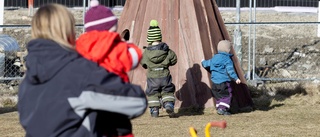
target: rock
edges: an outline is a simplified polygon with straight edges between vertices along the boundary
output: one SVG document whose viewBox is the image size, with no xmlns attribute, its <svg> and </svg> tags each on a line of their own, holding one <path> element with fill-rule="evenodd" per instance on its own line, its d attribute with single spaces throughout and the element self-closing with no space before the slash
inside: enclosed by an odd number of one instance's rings
<svg viewBox="0 0 320 137">
<path fill-rule="evenodd" d="M 307 69 L 307 70 L 312 68 L 313 66 L 312 65 L 304 64 L 301 66 Z"/>
<path fill-rule="evenodd" d="M 310 51 L 319 52 L 319 48 L 318 50 L 315 46 L 312 46 L 308 47 L 309 52 Z"/>
<path fill-rule="evenodd" d="M 27 16 L 22 16 L 21 19 L 24 20 L 31 20 L 31 18 Z"/>
<path fill-rule="evenodd" d="M 294 51 L 294 55 L 300 57 L 305 57 L 307 55 L 305 53 L 295 52 Z"/>
<path fill-rule="evenodd" d="M 279 69 L 279 74 L 284 77 L 289 78 L 291 78 L 292 77 L 288 70 L 284 69 Z"/>
<path fill-rule="evenodd" d="M 259 64 L 262 65 L 266 65 L 267 62 L 266 61 L 265 57 L 261 57 L 263 58 L 260 58 Z"/>
<path fill-rule="evenodd" d="M 21 31 L 21 29 L 15 29 L 14 32 L 17 33 Z"/>
<path fill-rule="evenodd" d="M 313 80 L 312 83 L 319 84 L 320 82 L 320 80 Z M 319 85 L 319 87 L 320 87 L 320 86 Z"/>
<path fill-rule="evenodd" d="M 265 45 L 267 46 L 265 47 L 263 53 L 271 53 L 275 50 L 272 48 L 271 49 L 269 45 Z"/>
</svg>

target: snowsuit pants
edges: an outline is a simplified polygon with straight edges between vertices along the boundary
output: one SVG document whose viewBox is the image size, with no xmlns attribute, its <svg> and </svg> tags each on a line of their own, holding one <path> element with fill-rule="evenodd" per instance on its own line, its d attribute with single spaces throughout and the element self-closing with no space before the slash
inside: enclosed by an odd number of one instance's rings
<svg viewBox="0 0 320 137">
<path fill-rule="evenodd" d="M 97 116 L 96 124 L 99 125 L 96 130 L 100 133 L 107 137 L 124 137 L 122 136 L 129 137 L 133 137 L 131 120 L 126 116 L 121 114 L 116 113 L 99 111 L 98 115 Z M 111 122 L 114 121 L 116 122 Z"/>
<path fill-rule="evenodd" d="M 172 79 L 171 74 L 170 76 L 161 78 L 147 78 L 147 86 L 146 93 L 149 107 L 161 107 L 161 104 L 165 102 L 173 102 L 174 104 L 175 99 L 174 94 L 175 90 L 175 86 L 172 82 Z"/>
<path fill-rule="evenodd" d="M 222 82 L 224 83 L 217 84 L 213 83 L 212 88 L 212 93 L 216 101 L 216 109 L 220 109 L 219 108 L 228 110 L 230 107 L 232 96 L 232 89 L 230 83 L 231 82 Z"/>
</svg>

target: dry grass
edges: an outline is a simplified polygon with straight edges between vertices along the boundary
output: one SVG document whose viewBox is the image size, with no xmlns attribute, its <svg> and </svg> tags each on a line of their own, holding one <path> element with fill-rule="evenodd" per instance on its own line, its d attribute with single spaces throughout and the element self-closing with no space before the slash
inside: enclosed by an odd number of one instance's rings
<svg viewBox="0 0 320 137">
<path fill-rule="evenodd" d="M 158 118 L 152 118 L 147 114 L 140 118 L 133 121 L 134 127 L 134 131 L 137 137 L 145 137 L 149 136 L 164 137 L 185 137 L 189 136 L 188 129 L 191 126 L 195 127 L 198 131 L 199 136 L 204 137 L 204 126 L 211 121 L 227 120 L 227 128 L 225 129 L 211 128 L 211 136 L 224 136 L 228 137 L 235 136 L 240 136 L 244 137 L 253 136 L 275 136 L 279 137 L 288 136 L 317 136 L 320 130 L 317 126 L 320 122 L 319 120 L 320 116 L 316 115 L 319 111 L 316 106 L 297 106 L 279 105 L 281 106 L 268 111 L 256 111 L 249 113 L 245 113 L 228 116 L 220 116 L 213 112 L 213 110 L 207 109 L 204 115 L 182 116 L 175 119 L 171 119 L 166 116 Z"/>
<path fill-rule="evenodd" d="M 227 120 L 227 128 L 225 129 L 211 128 L 211 136 L 230 137 L 236 136 L 239 137 L 255 137 L 259 136 L 266 137 L 266 136 L 271 137 L 315 136 L 320 136 L 320 128 L 317 126 L 320 125 L 320 108 L 320 85 L 317 83 L 312 83 L 308 82 L 304 84 L 293 82 L 287 82 L 283 83 L 270 83 L 267 85 L 268 89 L 256 89 L 250 86 L 250 92 L 254 95 L 254 99 L 256 110 L 252 112 L 236 114 L 229 116 L 221 116 L 216 114 L 214 108 L 209 108 L 204 110 L 198 109 L 176 110 L 178 118 L 170 118 L 162 111 L 159 118 L 151 118 L 147 111 L 143 116 L 133 120 L 133 124 L 134 134 L 138 137 L 188 137 L 189 133 L 188 129 L 192 126 L 198 130 L 199 137 L 204 137 L 204 131 L 205 125 L 209 122 L 214 121 Z M 6 95 L 7 96 L 12 94 L 1 94 L 0 99 L 3 107 L 0 106 L 0 137 L 24 137 L 24 132 L 19 123 L 16 108 L 11 102 L 3 99 Z M 274 96 L 270 96 L 268 92 L 273 92 Z"/>
<path fill-rule="evenodd" d="M 24 136 L 24 132 L 21 127 L 18 120 L 18 115 L 15 108 L 13 107 L 8 107 L 4 108 L 0 108 L 0 132 L 2 137 L 22 137 Z"/>
<path fill-rule="evenodd" d="M 276 90 L 274 96 L 269 96 L 264 93 L 267 90 L 257 90 L 250 88 L 251 92 L 260 92 L 260 95 L 256 94 L 254 99 L 256 111 L 248 113 L 241 113 L 228 116 L 218 116 L 213 108 L 208 108 L 204 110 L 191 108 L 187 110 L 175 110 L 177 113 L 177 118 L 169 118 L 166 113 L 161 111 L 159 118 L 151 118 L 148 111 L 142 116 L 132 121 L 133 125 L 134 133 L 136 137 L 189 137 L 189 127 L 193 127 L 197 129 L 199 137 L 204 137 L 204 130 L 205 126 L 208 122 L 215 121 L 226 120 L 227 124 L 227 129 L 211 128 L 211 136 L 230 137 L 236 136 L 239 137 L 290 137 L 311 136 L 313 137 L 320 136 L 320 115 L 320 111 L 319 107 L 320 103 L 320 87 L 318 83 L 310 84 L 308 83 L 304 85 L 286 82 L 279 85 L 269 85 L 274 87 Z M 24 137 L 24 132 L 19 123 L 18 118 L 18 114 L 15 107 L 9 105 L 4 108 L 0 108 L 0 129 L 1 137 Z"/>
<path fill-rule="evenodd" d="M 320 128 L 317 126 L 320 125 L 320 108 L 320 85 L 317 83 L 298 84 L 286 82 L 287 83 L 277 83 L 267 85 L 275 89 L 274 96 L 268 96 L 267 93 L 271 91 L 265 89 L 259 90 L 250 88 L 251 93 L 255 93 L 253 98 L 256 106 L 256 110 L 249 113 L 242 113 L 229 116 L 218 116 L 213 108 L 209 108 L 204 110 L 198 109 L 191 109 L 182 111 L 174 110 L 179 113 L 177 118 L 170 118 L 162 111 L 159 118 L 151 118 L 147 111 L 143 116 L 132 120 L 135 137 L 189 137 L 189 127 L 195 127 L 198 131 L 199 137 L 204 137 L 204 127 L 209 122 L 214 121 L 227 120 L 227 128 L 225 129 L 211 128 L 211 136 L 230 137 L 236 136 L 239 137 L 261 137 L 281 137 L 320 136 Z M 10 101 L 2 100 L 2 108 L 0 105 L 0 137 L 24 137 L 24 132 L 19 123 L 16 108 Z M 8 94 L 2 94 L 1 98 Z"/>
<path fill-rule="evenodd" d="M 182 114 L 177 118 L 169 118 L 163 111 L 159 118 L 151 118 L 148 113 L 137 119 L 133 120 L 133 126 L 136 137 L 189 137 L 188 129 L 191 126 L 195 127 L 198 131 L 198 135 L 204 137 L 204 128 L 207 123 L 211 121 L 227 120 L 227 128 L 225 129 L 211 128 L 211 136 L 230 137 L 234 136 L 241 137 L 246 137 L 250 136 L 254 137 L 259 136 L 281 137 L 288 136 L 286 137 L 301 136 L 320 136 L 320 128 L 317 126 L 320 125 L 320 113 L 318 104 L 310 106 L 306 105 L 288 105 L 279 103 L 273 105 L 278 106 L 266 111 L 257 110 L 253 112 L 237 114 L 230 116 L 220 116 L 215 113 L 213 109 L 208 109 L 204 110 L 204 114 L 200 115 L 188 113 Z M 0 130 L 1 136 L 6 137 L 22 137 L 24 133 L 18 122 L 18 114 L 9 109 L 9 113 L 0 112 L 0 119 L 1 123 Z"/>
</svg>

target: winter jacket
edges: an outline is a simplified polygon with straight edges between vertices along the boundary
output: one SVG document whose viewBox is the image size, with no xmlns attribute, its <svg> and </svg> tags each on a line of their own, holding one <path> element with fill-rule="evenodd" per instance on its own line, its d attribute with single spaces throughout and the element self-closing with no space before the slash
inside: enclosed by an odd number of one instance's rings
<svg viewBox="0 0 320 137">
<path fill-rule="evenodd" d="M 177 62 L 177 57 L 174 51 L 172 51 L 166 43 L 165 43 L 162 42 L 157 45 L 149 45 L 149 46 L 145 48 L 145 50 L 143 54 L 143 57 L 140 63 L 143 67 L 143 68 L 147 69 L 147 77 L 150 78 L 160 78 L 169 76 L 170 74 L 169 66 L 172 66 L 176 64 Z"/>
<path fill-rule="evenodd" d="M 202 61 L 202 65 L 203 67 L 211 72 L 211 79 L 213 83 L 218 84 L 229 81 L 231 81 L 231 77 L 233 80 L 237 80 L 238 78 L 238 77 L 235 71 L 231 58 L 233 55 L 226 52 L 221 52 L 219 51 L 218 53 L 214 55 L 211 59 Z"/>
<path fill-rule="evenodd" d="M 118 33 L 106 31 L 91 31 L 83 34 L 79 37 L 76 43 L 76 49 L 81 55 L 90 60 L 98 63 L 98 64 L 106 69 L 110 72 L 112 72 L 120 76 L 125 82 L 129 82 L 129 79 L 127 73 L 131 70 L 137 67 L 142 57 L 142 52 L 136 45 L 132 44 L 122 41 Z"/>
<path fill-rule="evenodd" d="M 133 119 L 143 114 L 147 106 L 147 101 L 144 93 L 140 86 L 133 85 L 128 83 L 124 83 L 119 76 L 108 72 L 103 68 L 79 55 L 76 51 L 69 50 L 61 47 L 54 41 L 42 39 L 36 39 L 29 42 L 27 45 L 28 54 L 26 58 L 26 64 L 27 70 L 24 78 L 19 86 L 18 99 L 18 109 L 20 122 L 26 133 L 26 137 L 98 137 L 105 134 L 105 121 L 112 122 L 115 117 L 108 117 L 108 114 L 114 115 L 115 113 L 128 119 Z"/>
</svg>

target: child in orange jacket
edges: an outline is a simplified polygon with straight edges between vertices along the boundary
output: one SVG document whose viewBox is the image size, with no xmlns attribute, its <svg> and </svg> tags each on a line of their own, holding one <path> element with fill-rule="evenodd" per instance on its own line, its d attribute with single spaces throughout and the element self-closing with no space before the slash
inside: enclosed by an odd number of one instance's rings
<svg viewBox="0 0 320 137">
<path fill-rule="evenodd" d="M 134 44 L 123 41 L 119 34 L 115 32 L 117 29 L 117 18 L 110 9 L 104 6 L 100 5 L 97 0 L 91 0 L 91 8 L 87 12 L 85 16 L 85 25 L 84 25 L 86 33 L 82 34 L 78 39 L 76 43 L 76 49 L 81 55 L 90 60 L 96 62 L 110 72 L 112 72 L 118 75 L 122 78 L 124 82 L 129 82 L 127 72 L 137 67 L 142 57 L 142 51 Z"/>
<path fill-rule="evenodd" d="M 90 9 L 87 12 L 85 16 L 85 33 L 80 36 L 76 42 L 76 50 L 84 57 L 92 61 L 97 62 L 100 66 L 104 67 L 107 71 L 111 72 L 121 77 L 124 82 L 129 82 L 129 78 L 127 72 L 137 67 L 142 57 L 142 52 L 136 45 L 123 41 L 119 34 L 116 33 L 118 20 L 117 19 L 109 8 L 98 4 L 100 3 L 96 0 L 92 0 Z M 118 119 L 107 120 L 105 121 L 106 125 L 105 127 L 107 131 L 105 136 L 120 137 L 133 137 L 132 130 L 132 126 L 129 118 L 116 114 L 111 114 Z M 119 121 L 114 123 L 109 121 Z"/>
</svg>

